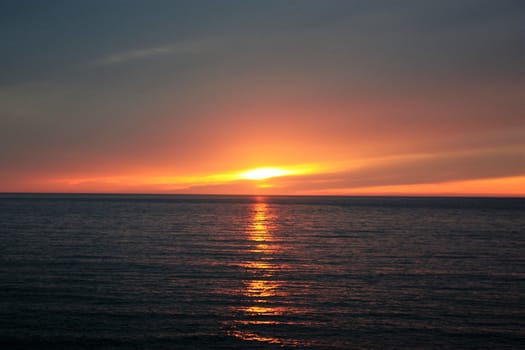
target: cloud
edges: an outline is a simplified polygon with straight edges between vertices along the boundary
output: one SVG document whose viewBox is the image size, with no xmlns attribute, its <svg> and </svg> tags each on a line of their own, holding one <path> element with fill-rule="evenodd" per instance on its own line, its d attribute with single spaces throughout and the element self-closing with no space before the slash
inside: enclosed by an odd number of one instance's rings
<svg viewBox="0 0 525 350">
<path fill-rule="evenodd" d="M 152 56 L 156 56 L 170 54 L 174 53 L 174 47 L 167 46 L 162 47 L 155 47 L 138 50 L 134 50 L 112 54 L 96 62 L 102 64 L 111 64 L 120 63 L 128 61 L 138 60 L 147 58 Z"/>
<path fill-rule="evenodd" d="M 421 155 L 412 155 L 404 157 L 393 157 L 382 159 L 370 160 L 369 163 L 355 169 L 329 173 L 290 177 L 276 178 L 274 182 L 277 188 L 283 188 L 292 193 L 299 193 L 307 191 L 317 191 L 341 189 L 353 189 L 380 186 L 409 185 L 434 183 L 518 176 L 523 176 L 525 172 L 525 154 L 521 148 L 516 149 L 488 150 L 469 152 L 448 153 Z"/>
<path fill-rule="evenodd" d="M 206 46 L 200 41 L 194 41 L 192 42 L 184 42 L 176 44 L 164 45 L 123 51 L 110 54 L 95 61 L 95 64 L 102 65 L 107 65 L 123 63 L 133 61 L 137 61 L 160 56 L 183 54 L 190 54 L 199 52 Z"/>
</svg>

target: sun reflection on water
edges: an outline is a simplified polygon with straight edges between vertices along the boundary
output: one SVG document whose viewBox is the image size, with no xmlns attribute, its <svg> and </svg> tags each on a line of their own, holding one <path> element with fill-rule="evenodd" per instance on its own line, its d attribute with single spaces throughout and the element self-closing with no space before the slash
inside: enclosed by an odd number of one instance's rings
<svg viewBox="0 0 525 350">
<path fill-rule="evenodd" d="M 251 258 L 241 264 L 251 274 L 251 278 L 243 281 L 244 287 L 242 291 L 243 299 L 247 301 L 247 305 L 239 306 L 238 310 L 241 316 L 235 321 L 236 325 L 228 334 L 246 341 L 256 341 L 275 344 L 282 344 L 286 341 L 270 334 L 262 334 L 252 329 L 243 329 L 243 326 L 252 326 L 257 325 L 274 326 L 284 323 L 275 317 L 286 315 L 288 307 L 281 305 L 276 305 L 276 298 L 282 298 L 288 296 L 282 289 L 282 281 L 278 280 L 276 273 L 285 266 L 275 262 L 275 254 L 282 250 L 272 233 L 276 216 L 271 211 L 267 203 L 260 200 L 252 205 L 252 217 L 246 228 L 246 234 L 249 241 L 252 245 L 249 251 Z"/>
<path fill-rule="evenodd" d="M 243 294 L 249 297 L 258 298 L 267 297 L 271 297 L 279 294 L 280 283 L 276 282 L 269 283 L 269 281 L 265 280 L 253 280 L 247 282 L 245 289 Z"/>
<path fill-rule="evenodd" d="M 247 231 L 250 240 L 256 242 L 263 242 L 272 241 L 272 237 L 269 230 L 272 228 L 274 216 L 269 213 L 268 206 L 266 203 L 258 202 L 253 205 L 253 212 L 254 212 L 251 223 L 248 228 Z"/>
</svg>

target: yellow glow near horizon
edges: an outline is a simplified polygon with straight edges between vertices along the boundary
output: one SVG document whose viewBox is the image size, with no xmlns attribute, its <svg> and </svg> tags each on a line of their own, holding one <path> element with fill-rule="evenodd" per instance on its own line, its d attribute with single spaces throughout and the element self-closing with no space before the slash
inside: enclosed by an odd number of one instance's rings
<svg viewBox="0 0 525 350">
<path fill-rule="evenodd" d="M 241 179 L 256 180 L 262 180 L 270 178 L 283 176 L 290 175 L 294 173 L 294 171 L 277 168 L 273 168 L 268 167 L 264 168 L 258 168 L 250 170 L 240 174 Z"/>
<path fill-rule="evenodd" d="M 219 172 L 204 174 L 182 174 L 178 175 L 146 174 L 122 174 L 106 176 L 78 177 L 70 177 L 47 180 L 56 186 L 62 186 L 67 190 L 61 189 L 57 192 L 70 192 L 72 188 L 82 188 L 82 191 L 90 192 L 85 188 L 93 188 L 95 185 L 98 189 L 93 192 L 99 192 L 112 186 L 111 192 L 131 192 L 144 191 L 163 192 L 162 189 L 169 185 L 169 191 L 182 191 L 192 186 L 202 186 L 229 185 L 246 181 L 256 181 L 256 188 L 269 188 L 276 187 L 272 183 L 263 181 L 279 177 L 300 175 L 318 173 L 321 168 L 318 164 L 302 164 L 283 167 L 275 167 L 271 166 L 226 172 Z M 118 188 L 124 189 L 119 191 Z"/>
</svg>

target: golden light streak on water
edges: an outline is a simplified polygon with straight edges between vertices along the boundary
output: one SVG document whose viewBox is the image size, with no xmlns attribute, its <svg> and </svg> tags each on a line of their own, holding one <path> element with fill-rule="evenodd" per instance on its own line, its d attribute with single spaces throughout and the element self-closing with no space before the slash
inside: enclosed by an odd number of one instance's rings
<svg viewBox="0 0 525 350">
<path fill-rule="evenodd" d="M 235 320 L 234 329 L 227 334 L 246 341 L 255 341 L 273 344 L 284 344 L 285 340 L 280 338 L 247 330 L 242 327 L 255 324 L 274 325 L 283 324 L 271 317 L 284 316 L 289 311 L 287 306 L 276 306 L 271 302 L 274 297 L 286 297 L 287 295 L 282 289 L 282 282 L 275 280 L 276 273 L 285 266 L 274 263 L 272 259 L 273 255 L 281 249 L 272 235 L 273 223 L 276 218 L 271 212 L 269 206 L 260 198 L 252 207 L 253 214 L 251 221 L 247 226 L 246 232 L 248 240 L 254 245 L 250 251 L 253 257 L 250 261 L 245 261 L 240 265 L 250 270 L 255 279 L 244 280 L 244 289 L 240 292 L 250 300 L 250 305 L 240 307 L 241 319 Z"/>
</svg>

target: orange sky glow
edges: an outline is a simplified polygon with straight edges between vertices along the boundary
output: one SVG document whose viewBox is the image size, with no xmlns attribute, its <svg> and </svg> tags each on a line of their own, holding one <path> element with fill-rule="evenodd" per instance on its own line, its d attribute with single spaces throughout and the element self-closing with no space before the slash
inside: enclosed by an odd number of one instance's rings
<svg viewBox="0 0 525 350">
<path fill-rule="evenodd" d="M 132 176 L 128 175 L 91 177 L 36 179 L 30 192 L 39 192 L 43 187 L 51 192 L 68 193 L 173 193 L 215 194 L 298 195 L 350 195 L 365 196 L 369 195 L 378 196 L 392 195 L 439 196 L 508 196 L 512 197 L 525 195 L 525 176 L 502 177 L 426 183 L 369 186 L 365 185 L 342 187 L 323 189 L 305 189 L 289 190 L 290 184 L 300 184 L 304 182 L 315 183 L 325 183 L 323 176 L 337 169 L 329 166 L 324 168 L 319 165 L 304 165 L 288 167 L 263 167 L 245 170 L 212 174 L 180 176 L 166 176 L 152 175 Z"/>
<path fill-rule="evenodd" d="M 55 13 L 47 8 L 1 23 L 4 42 L 9 48 L 0 59 L 0 192 L 322 195 L 376 195 L 525 196 L 525 76 L 522 45 L 523 20 L 511 5 L 496 3 L 476 5 L 475 17 L 471 5 L 453 2 L 418 5 L 403 9 L 388 2 L 376 7 L 363 2 L 313 2 L 260 4 L 243 2 L 220 5 L 223 12 L 176 2 L 159 7 L 142 4 L 124 13 L 116 6 L 95 6 L 87 12 L 66 5 L 55 10 L 63 13 L 59 24 Z M 108 26 L 105 31 L 89 30 L 81 24 L 96 23 L 99 15 L 119 19 L 119 26 Z"/>
</svg>

